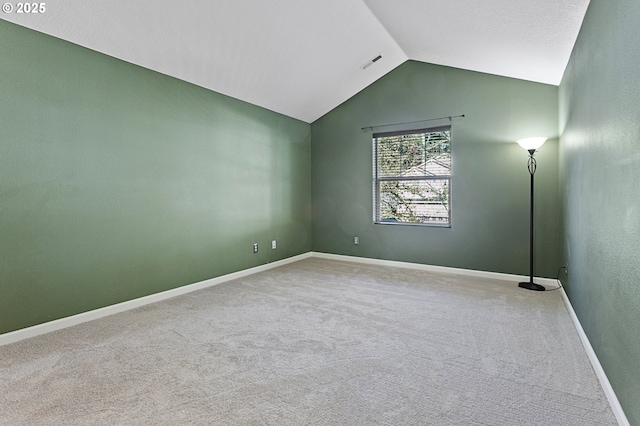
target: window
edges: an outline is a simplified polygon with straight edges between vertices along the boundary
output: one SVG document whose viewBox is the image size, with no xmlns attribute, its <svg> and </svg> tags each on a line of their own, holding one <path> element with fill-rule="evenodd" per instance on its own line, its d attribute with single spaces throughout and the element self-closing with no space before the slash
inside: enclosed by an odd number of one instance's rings
<svg viewBox="0 0 640 426">
<path fill-rule="evenodd" d="M 399 132 L 379 133 L 373 135 L 374 171 L 374 222 L 384 224 L 394 223 L 401 224 L 417 224 L 437 226 L 451 226 L 451 205 L 450 201 L 451 183 L 451 126 L 439 127 Z"/>
</svg>

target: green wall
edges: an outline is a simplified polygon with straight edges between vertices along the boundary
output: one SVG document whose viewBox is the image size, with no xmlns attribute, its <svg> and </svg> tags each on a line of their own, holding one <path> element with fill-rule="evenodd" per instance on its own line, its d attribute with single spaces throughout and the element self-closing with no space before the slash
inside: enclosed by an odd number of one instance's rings
<svg viewBox="0 0 640 426">
<path fill-rule="evenodd" d="M 529 174 L 527 170 L 527 153 L 514 142 L 518 137 L 545 136 L 552 138 L 537 152 L 538 168 L 536 175 L 536 276 L 555 277 L 560 260 L 561 240 L 558 176 L 558 87 L 418 62 L 408 61 L 312 124 L 313 251 L 525 275 L 529 275 Z M 372 159 L 372 132 L 360 128 L 371 125 L 404 122 L 464 114 L 465 118 L 453 120 L 452 135 L 453 174 L 452 179 L 452 228 L 373 224 Z M 447 124 L 448 120 L 417 124 L 418 126 Z M 353 236 L 360 236 L 360 246 L 353 246 Z M 408 126 L 395 126 L 383 130 L 400 130 Z"/>
<path fill-rule="evenodd" d="M 564 211 L 565 233 L 564 253 L 569 265 L 567 289 L 571 302 L 631 424 L 640 425 L 640 338 L 638 324 L 640 319 L 640 40 L 638 29 L 640 18 L 640 3 L 636 0 L 592 0 L 560 88 L 561 171 L 565 185 L 566 203 Z"/>
<path fill-rule="evenodd" d="M 304 253 L 311 249 L 310 224 L 310 125 L 95 52 L 0 20 L 0 333 L 10 331 Z M 252 242 L 260 243 L 259 254 L 252 254 Z M 279 248 L 271 251 L 270 240 L 277 239 Z"/>
<path fill-rule="evenodd" d="M 522 136 L 541 135 L 553 138 L 539 150 L 536 178 L 536 275 L 554 277 L 563 257 L 570 267 L 566 287 L 581 322 L 632 424 L 640 424 L 640 341 L 635 325 L 640 317 L 640 150 L 640 85 L 640 44 L 637 35 L 640 4 L 634 0 L 592 1 L 559 91 L 552 86 L 409 61 L 310 125 L 0 20 L 0 334 L 10 331 L 207 279 L 313 250 L 323 252 L 527 275 L 528 271 L 528 178 L 525 152 L 512 141 Z M 372 225 L 371 131 L 360 127 L 465 114 L 466 118 L 453 120 L 452 228 Z M 259 254 L 250 253 L 253 241 L 261 245 Z M 278 239 L 278 250 L 269 249 L 271 239 Z M 352 237 L 360 236 L 361 245 L 353 246 Z"/>
</svg>

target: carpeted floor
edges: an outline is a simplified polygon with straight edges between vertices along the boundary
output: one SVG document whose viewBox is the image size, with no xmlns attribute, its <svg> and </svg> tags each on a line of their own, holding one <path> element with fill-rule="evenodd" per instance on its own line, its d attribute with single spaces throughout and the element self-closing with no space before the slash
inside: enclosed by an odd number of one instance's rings
<svg viewBox="0 0 640 426">
<path fill-rule="evenodd" d="M 515 283 L 404 269 L 339 262 L 312 258 L 183 296 L 10 345 L 0 347 L 0 425 L 91 425 L 95 424 L 220 425 L 616 425 L 616 421 L 558 292 L 534 292 L 518 289 Z"/>
</svg>

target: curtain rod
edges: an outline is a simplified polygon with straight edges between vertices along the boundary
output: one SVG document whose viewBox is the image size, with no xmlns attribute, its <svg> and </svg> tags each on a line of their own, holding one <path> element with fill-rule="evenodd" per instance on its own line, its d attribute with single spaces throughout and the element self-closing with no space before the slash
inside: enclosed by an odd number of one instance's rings
<svg viewBox="0 0 640 426">
<path fill-rule="evenodd" d="M 376 128 L 392 126 L 410 124 L 420 123 L 424 122 L 440 120 L 448 118 L 450 122 L 454 118 L 465 118 L 465 113 L 460 115 L 450 116 L 443 116 L 445 117 L 427 119 L 408 122 L 396 123 L 377 125 L 362 127 L 361 130 L 365 130 L 369 129 L 372 130 Z"/>
</svg>

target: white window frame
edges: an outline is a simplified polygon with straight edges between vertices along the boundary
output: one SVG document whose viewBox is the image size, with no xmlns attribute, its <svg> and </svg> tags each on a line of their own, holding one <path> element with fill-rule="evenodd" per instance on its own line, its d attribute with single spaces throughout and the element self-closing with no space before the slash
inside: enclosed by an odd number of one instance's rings
<svg viewBox="0 0 640 426">
<path fill-rule="evenodd" d="M 374 215 L 373 220 L 375 224 L 413 226 L 442 227 L 451 228 L 451 201 L 452 197 L 451 178 L 452 178 L 451 167 L 448 175 L 436 174 L 432 174 L 404 176 L 379 176 L 378 149 L 379 144 L 378 140 L 385 137 L 433 133 L 449 132 L 449 140 L 450 148 L 449 161 L 452 162 L 451 147 L 451 125 L 392 132 L 374 133 L 373 138 L 373 194 L 374 202 L 373 211 Z M 398 221 L 396 220 L 390 221 L 380 217 L 381 210 L 380 205 L 380 184 L 384 181 L 437 181 L 440 180 L 446 180 L 447 202 L 446 208 L 448 213 L 447 221 Z"/>
</svg>

